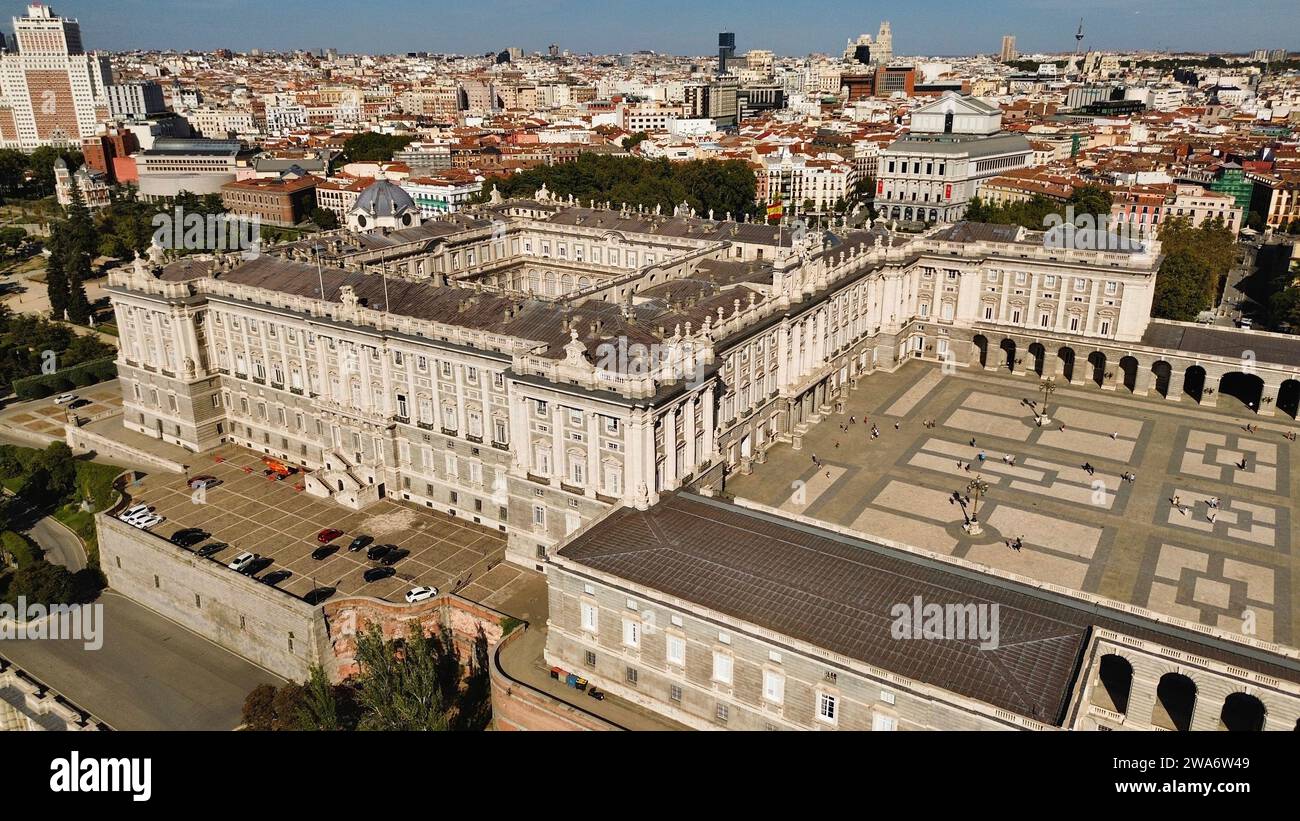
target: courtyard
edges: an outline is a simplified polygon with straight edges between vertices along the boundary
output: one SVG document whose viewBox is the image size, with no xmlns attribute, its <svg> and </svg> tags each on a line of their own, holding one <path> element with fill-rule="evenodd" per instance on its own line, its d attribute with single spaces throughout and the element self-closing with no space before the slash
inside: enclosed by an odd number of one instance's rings
<svg viewBox="0 0 1300 821">
<path fill-rule="evenodd" d="M 271 559 L 273 563 L 257 574 L 259 578 L 284 569 L 293 574 L 275 587 L 300 598 L 316 588 L 335 588 L 337 597 L 363 595 L 400 603 L 409 588 L 428 585 L 495 608 L 525 590 L 526 573 L 503 562 L 506 540 L 504 533 L 388 498 L 358 512 L 304 493 L 301 473 L 280 481 L 266 475 L 260 455 L 231 445 L 194 458 L 189 475 L 212 475 L 222 483 L 204 492 L 190 491 L 184 477 L 160 472 L 143 477 L 128 488 L 132 503 L 147 503 L 168 519 L 150 531 L 163 539 L 184 528 L 201 528 L 213 535 L 195 547 L 217 541 L 229 546 L 209 558 L 224 565 L 245 550 Z M 411 553 L 395 565 L 395 575 L 369 584 L 362 574 L 381 563 L 367 559 L 365 550 L 350 554 L 346 546 L 356 535 L 372 536 L 375 544 L 392 544 Z M 345 533 L 332 542 L 339 550 L 321 561 L 311 556 L 320 547 L 316 535 L 328 527 Z"/>
<path fill-rule="evenodd" d="M 1185 396 L 1179 402 L 1063 383 L 1047 403 L 1051 423 L 1038 424 L 1043 398 L 1038 379 L 973 371 L 944 375 L 939 366 L 914 361 L 892 374 L 874 373 L 845 395 L 845 413 L 827 415 L 804 436 L 799 450 L 782 443 L 749 475 L 732 474 L 726 492 L 772 508 L 841 526 L 871 537 L 901 543 L 1266 641 L 1295 646 L 1297 633 L 1291 501 L 1297 494 L 1292 468 L 1298 447 L 1285 436 L 1296 428 L 1290 416 L 1258 417 L 1242 408 L 1204 409 Z M 972 536 L 965 526 L 975 517 L 984 532 Z M 972 484 L 978 478 L 988 487 L 976 497 Z"/>
</svg>

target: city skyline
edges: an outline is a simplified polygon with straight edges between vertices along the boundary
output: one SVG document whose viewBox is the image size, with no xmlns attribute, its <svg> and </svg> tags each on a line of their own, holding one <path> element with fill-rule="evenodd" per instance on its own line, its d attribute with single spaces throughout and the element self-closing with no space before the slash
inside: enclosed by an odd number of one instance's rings
<svg viewBox="0 0 1300 821">
<path fill-rule="evenodd" d="M 492 0 L 469 7 L 433 10 L 413 0 L 397 0 L 382 18 L 353 12 L 336 0 L 285 0 L 270 8 L 253 0 L 225 0 L 219 2 L 129 0 L 111 5 L 70 2 L 54 4 L 57 13 L 79 18 L 92 33 L 87 47 L 105 50 L 280 50 L 337 48 L 340 52 L 379 54 L 418 51 L 475 55 L 516 45 L 527 52 L 544 51 L 551 42 L 577 53 L 613 53 L 649 50 L 671 54 L 708 55 L 717 31 L 736 31 L 739 52 L 766 48 L 783 55 L 838 52 L 846 38 L 875 31 L 881 18 L 893 22 L 896 54 L 947 56 L 996 53 L 1003 34 L 1015 34 L 1020 54 L 1072 52 L 1079 7 L 1056 0 L 1033 0 L 1026 4 L 997 1 L 977 17 L 951 29 L 933 27 L 933 18 L 951 20 L 969 7 L 955 0 L 940 0 L 918 6 L 867 10 L 839 0 L 800 4 L 800 26 L 778 24 L 786 5 L 766 0 L 745 4 L 724 0 L 703 8 L 673 0 L 639 16 L 631 4 L 615 3 L 604 7 L 614 13 L 597 20 L 584 16 L 584 6 L 570 0 L 545 5 Z M 1201 0 L 1185 3 L 1107 1 L 1090 5 L 1085 14 L 1085 49 L 1237 52 L 1293 46 L 1300 20 L 1289 2 L 1269 0 L 1255 5 L 1246 19 L 1228 5 Z M 15 2 L 8 16 L 23 14 L 23 5 Z M 580 34 L 571 23 L 582 18 Z M 239 21 L 261 21 L 253 27 Z"/>
</svg>

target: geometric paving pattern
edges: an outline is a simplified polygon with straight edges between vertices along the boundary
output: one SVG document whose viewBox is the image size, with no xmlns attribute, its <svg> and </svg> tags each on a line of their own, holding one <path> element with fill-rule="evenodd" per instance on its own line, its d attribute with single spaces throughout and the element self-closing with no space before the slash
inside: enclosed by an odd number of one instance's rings
<svg viewBox="0 0 1300 821">
<path fill-rule="evenodd" d="M 942 375 L 938 366 L 913 361 L 892 374 L 874 373 L 843 394 L 845 414 L 832 414 L 805 431 L 799 452 L 784 443 L 772 448 L 751 475 L 731 475 L 728 493 L 877 537 L 904 543 L 1229 630 L 1291 645 L 1300 634 L 1293 583 L 1300 551 L 1293 551 L 1292 498 L 1300 498 L 1290 465 L 1297 452 L 1282 434 L 1296 427 L 1288 416 L 1249 418 L 1258 427 L 1246 433 L 1245 418 L 1184 402 L 1060 384 L 1049 405 L 1050 424 L 1037 425 L 1037 381 L 976 371 Z M 985 534 L 973 538 L 961 528 L 974 510 L 966 486 L 978 476 L 990 487 L 977 512 Z M 869 437 L 873 423 L 881 436 Z"/>
</svg>

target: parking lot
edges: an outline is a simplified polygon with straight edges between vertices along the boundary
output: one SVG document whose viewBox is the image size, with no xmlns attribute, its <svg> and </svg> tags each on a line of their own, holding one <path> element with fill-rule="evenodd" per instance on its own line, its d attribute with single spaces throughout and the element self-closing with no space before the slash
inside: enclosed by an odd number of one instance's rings
<svg viewBox="0 0 1300 821">
<path fill-rule="evenodd" d="M 293 574 L 275 586 L 299 598 L 318 588 L 335 588 L 335 597 L 359 594 L 401 603 L 406 592 L 415 586 L 431 586 L 492 607 L 510 598 L 525 583 L 524 573 L 503 563 L 506 540 L 503 533 L 389 499 L 358 512 L 303 493 L 301 474 L 279 481 L 264 475 L 266 467 L 258 454 L 232 446 L 195 459 L 190 476 L 211 475 L 222 483 L 203 493 L 192 492 L 181 475 L 158 473 L 144 477 L 129 489 L 133 504 L 146 503 L 167 519 L 150 532 L 167 539 L 181 529 L 200 528 L 212 534 L 195 548 L 217 541 L 230 545 L 209 558 L 224 565 L 244 551 L 272 559 L 272 564 L 257 573 L 258 579 L 281 569 Z M 362 578 L 367 569 L 382 565 L 367 559 L 366 551 L 348 552 L 348 543 L 359 534 L 373 537 L 376 544 L 392 544 L 411 553 L 395 565 L 396 575 L 370 584 Z M 331 543 L 339 549 L 321 561 L 311 555 L 321 546 L 316 535 L 328 527 L 345 532 Z"/>
<path fill-rule="evenodd" d="M 74 413 L 84 419 L 96 418 L 106 413 L 120 410 L 122 406 L 121 390 L 117 379 L 69 391 L 80 399 L 74 408 L 67 404 L 57 405 L 54 396 L 39 400 L 11 404 L 0 413 L 0 427 L 9 428 L 12 432 L 29 438 L 33 437 L 51 440 L 63 438 L 64 427 L 70 420 L 70 414 Z"/>
</svg>

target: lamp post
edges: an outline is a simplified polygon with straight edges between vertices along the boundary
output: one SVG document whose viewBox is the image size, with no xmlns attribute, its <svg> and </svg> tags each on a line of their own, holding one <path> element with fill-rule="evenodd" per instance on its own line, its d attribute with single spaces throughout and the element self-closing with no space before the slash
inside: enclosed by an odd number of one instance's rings
<svg viewBox="0 0 1300 821">
<path fill-rule="evenodd" d="M 967 485 L 967 490 L 973 498 L 972 511 L 963 528 L 969 535 L 976 536 L 982 535 L 983 531 L 978 519 L 978 513 L 981 497 L 988 492 L 990 485 L 978 476 Z"/>
<path fill-rule="evenodd" d="M 1043 395 L 1042 407 L 1038 417 L 1038 425 L 1041 426 L 1051 424 L 1051 420 L 1048 414 L 1048 402 L 1051 396 L 1057 389 L 1055 382 L 1054 377 L 1048 377 L 1040 382 L 1040 390 Z"/>
</svg>

